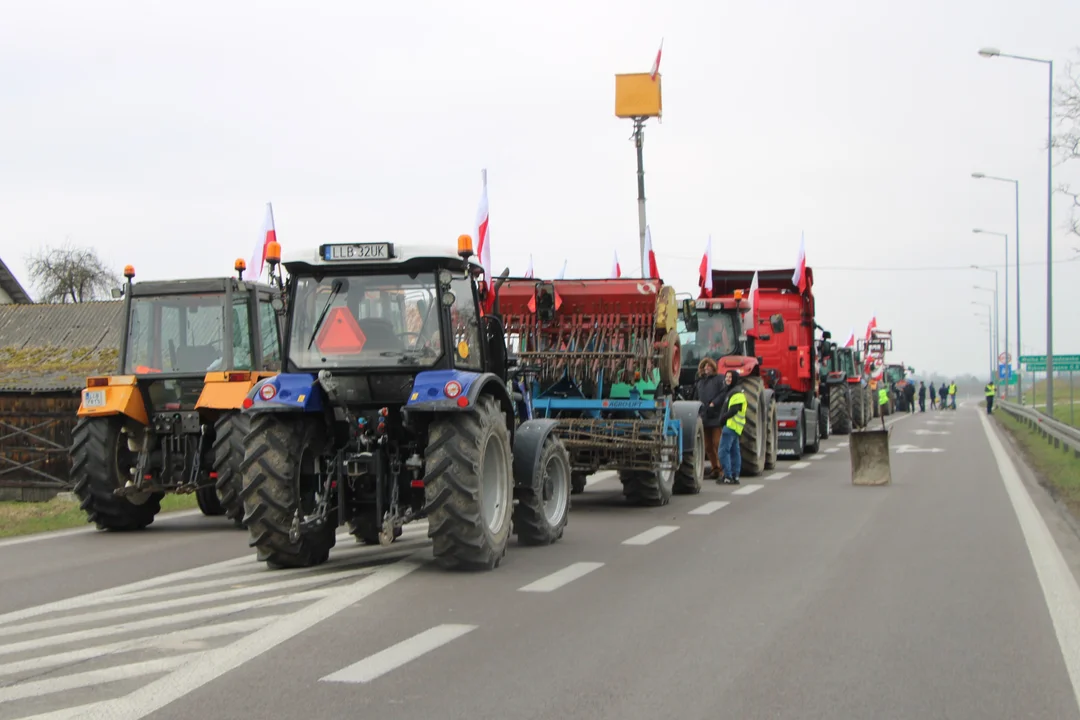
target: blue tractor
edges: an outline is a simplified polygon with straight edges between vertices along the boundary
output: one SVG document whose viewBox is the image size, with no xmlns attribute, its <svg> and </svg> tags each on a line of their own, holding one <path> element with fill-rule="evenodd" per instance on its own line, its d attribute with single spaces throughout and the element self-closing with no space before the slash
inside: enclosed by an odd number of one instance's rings
<svg viewBox="0 0 1080 720">
<path fill-rule="evenodd" d="M 338 527 L 346 524 L 360 543 L 388 545 L 401 534 L 402 525 L 426 517 L 436 562 L 449 569 L 491 569 L 498 566 L 513 533 L 523 545 L 547 545 L 561 538 L 568 519 L 571 474 L 568 452 L 555 432 L 555 420 L 520 418 L 514 401 L 503 325 L 498 308 L 499 280 L 481 279 L 483 270 L 473 259 L 471 237 L 461 236 L 457 248 L 401 247 L 391 243 L 327 244 L 283 262 L 289 275 L 284 304 L 285 330 L 282 373 L 255 385 L 243 403 L 252 425 L 246 437 L 242 467 L 245 522 L 259 559 L 274 568 L 315 566 L 327 560 Z"/>
</svg>

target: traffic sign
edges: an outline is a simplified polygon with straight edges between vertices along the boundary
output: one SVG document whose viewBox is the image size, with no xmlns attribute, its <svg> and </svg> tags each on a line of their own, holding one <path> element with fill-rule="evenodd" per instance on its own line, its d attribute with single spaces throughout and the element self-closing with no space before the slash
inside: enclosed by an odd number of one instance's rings
<svg viewBox="0 0 1080 720">
<path fill-rule="evenodd" d="M 1025 365 L 1036 364 L 1041 364 L 1045 365 L 1047 359 L 1047 355 L 1021 355 L 1020 362 Z M 1055 371 L 1060 363 L 1080 363 L 1080 355 L 1055 355 L 1054 358 Z"/>
<path fill-rule="evenodd" d="M 1002 365 L 1011 364 L 1011 355 L 1006 352 L 1001 352 L 998 357 L 998 363 Z"/>
<path fill-rule="evenodd" d="M 1054 372 L 1080 372 L 1080 362 L 1059 362 L 1055 357 L 1054 368 Z M 1047 367 L 1044 361 L 1039 363 L 1027 363 L 1025 367 L 1028 372 L 1047 372 Z"/>
<path fill-rule="evenodd" d="M 1011 365 L 1003 364 L 998 365 L 998 375 L 999 379 L 1006 379 L 1012 375 L 1012 370 Z"/>
</svg>

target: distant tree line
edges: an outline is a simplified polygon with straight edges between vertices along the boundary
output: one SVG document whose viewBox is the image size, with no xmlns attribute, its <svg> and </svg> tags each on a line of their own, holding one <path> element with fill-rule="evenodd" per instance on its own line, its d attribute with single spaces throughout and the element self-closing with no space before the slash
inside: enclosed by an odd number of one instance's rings
<svg viewBox="0 0 1080 720">
<path fill-rule="evenodd" d="M 1075 60 L 1066 62 L 1064 77 L 1057 81 L 1054 98 L 1055 114 L 1058 125 L 1058 130 L 1053 140 L 1061 165 L 1080 160 L 1080 61 Z M 1059 190 L 1072 200 L 1072 210 L 1068 228 L 1073 234 L 1080 235 L 1080 193 L 1067 184 L 1062 184 Z M 1075 51 L 1080 60 L 1080 47 Z"/>
</svg>

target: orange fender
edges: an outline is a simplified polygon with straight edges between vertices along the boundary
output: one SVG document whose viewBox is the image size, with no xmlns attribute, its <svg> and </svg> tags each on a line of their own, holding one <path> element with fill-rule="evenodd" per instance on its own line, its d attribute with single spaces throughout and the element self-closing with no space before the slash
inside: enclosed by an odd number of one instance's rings
<svg viewBox="0 0 1080 720">
<path fill-rule="evenodd" d="M 195 406 L 197 410 L 240 410 L 244 399 L 255 384 L 261 380 L 279 374 L 275 371 L 216 371 L 205 374 L 204 387 Z"/>
<path fill-rule="evenodd" d="M 87 388 L 82 391 L 82 399 L 77 413 L 78 417 L 100 417 L 124 415 L 145 426 L 149 422 L 142 396 L 136 385 L 136 377 L 131 375 L 87 378 Z"/>
</svg>

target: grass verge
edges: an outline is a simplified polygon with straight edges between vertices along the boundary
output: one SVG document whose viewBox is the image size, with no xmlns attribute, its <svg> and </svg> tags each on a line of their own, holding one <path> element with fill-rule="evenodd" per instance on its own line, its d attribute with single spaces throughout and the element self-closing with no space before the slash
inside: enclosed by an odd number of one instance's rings
<svg viewBox="0 0 1080 720">
<path fill-rule="evenodd" d="M 1080 520 L 1080 459 L 1075 458 L 1073 453 L 1054 448 L 1035 430 L 1003 411 L 995 411 L 994 416 L 998 423 L 1010 433 L 1022 450 L 1025 460 L 1036 472 L 1040 481 L 1048 490 L 1054 498 L 1064 503 L 1075 519 Z"/>
<path fill-rule="evenodd" d="M 88 523 L 86 513 L 80 509 L 78 501 L 55 498 L 46 502 L 0 502 L 0 538 L 18 536 L 50 531 L 81 527 Z M 165 513 L 196 508 L 197 504 L 194 494 L 177 495 L 169 494 L 161 500 L 161 512 Z"/>
</svg>

